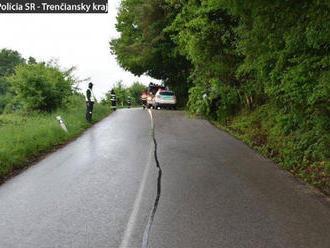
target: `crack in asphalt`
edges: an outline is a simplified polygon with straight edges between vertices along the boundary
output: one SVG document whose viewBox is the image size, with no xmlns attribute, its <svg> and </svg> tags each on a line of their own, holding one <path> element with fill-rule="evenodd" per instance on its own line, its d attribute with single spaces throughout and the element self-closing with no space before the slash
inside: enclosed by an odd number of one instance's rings
<svg viewBox="0 0 330 248">
<path fill-rule="evenodd" d="M 149 236 L 153 222 L 155 214 L 156 213 L 160 198 L 161 194 L 161 188 L 162 170 L 158 159 L 157 152 L 157 142 L 155 136 L 155 128 L 151 111 L 149 113 L 151 118 L 152 124 L 152 136 L 154 144 L 154 156 L 156 164 L 158 170 L 157 187 L 157 193 L 153 207 L 151 212 L 149 216 L 148 222 L 145 229 L 143 238 L 142 247 L 143 248 L 149 248 Z"/>
</svg>

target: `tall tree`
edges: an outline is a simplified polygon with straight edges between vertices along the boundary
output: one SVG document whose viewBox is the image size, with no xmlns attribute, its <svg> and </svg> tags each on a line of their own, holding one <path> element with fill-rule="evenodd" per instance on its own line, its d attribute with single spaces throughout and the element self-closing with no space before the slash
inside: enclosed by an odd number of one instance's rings
<svg viewBox="0 0 330 248">
<path fill-rule="evenodd" d="M 179 99 L 183 100 L 187 98 L 189 85 L 188 78 L 190 72 L 191 66 L 190 62 L 182 55 L 178 51 L 177 47 L 171 38 L 171 34 L 165 30 L 169 23 L 173 21 L 175 16 L 172 7 L 164 1 L 158 0 L 149 0 L 145 1 L 139 0 L 123 0 L 121 6 L 119 13 L 117 17 L 117 23 L 116 27 L 121 36 L 117 39 L 112 40 L 110 44 L 112 52 L 116 55 L 119 63 L 122 67 L 136 75 L 146 74 L 154 78 L 161 80 L 175 91 Z"/>
</svg>

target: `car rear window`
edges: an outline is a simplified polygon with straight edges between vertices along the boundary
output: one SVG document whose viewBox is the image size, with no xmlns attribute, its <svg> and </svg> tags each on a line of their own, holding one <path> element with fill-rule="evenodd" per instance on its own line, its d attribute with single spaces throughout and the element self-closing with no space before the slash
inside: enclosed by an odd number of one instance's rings
<svg viewBox="0 0 330 248">
<path fill-rule="evenodd" d="M 163 91 L 159 93 L 161 94 L 159 95 L 170 96 L 174 96 L 174 93 L 173 92 Z"/>
</svg>

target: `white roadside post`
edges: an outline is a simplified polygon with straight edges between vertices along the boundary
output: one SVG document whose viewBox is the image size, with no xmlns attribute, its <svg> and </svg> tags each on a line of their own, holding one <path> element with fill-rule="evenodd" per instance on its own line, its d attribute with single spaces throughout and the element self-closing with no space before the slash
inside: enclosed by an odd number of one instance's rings
<svg viewBox="0 0 330 248">
<path fill-rule="evenodd" d="M 56 118 L 63 130 L 67 133 L 68 133 L 68 131 L 61 117 L 62 116 L 57 116 Z"/>
</svg>

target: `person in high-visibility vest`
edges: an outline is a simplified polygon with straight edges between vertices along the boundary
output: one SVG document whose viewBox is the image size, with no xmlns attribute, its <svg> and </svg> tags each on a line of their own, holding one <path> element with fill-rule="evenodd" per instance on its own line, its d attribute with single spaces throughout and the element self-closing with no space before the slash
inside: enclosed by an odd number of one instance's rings
<svg viewBox="0 0 330 248">
<path fill-rule="evenodd" d="M 143 91 L 141 97 L 143 108 L 144 110 L 146 108 L 147 104 L 147 96 L 146 91 Z"/>
<path fill-rule="evenodd" d="M 131 98 L 132 97 L 128 96 L 128 101 L 127 99 L 128 107 L 129 109 L 131 106 Z"/>
<path fill-rule="evenodd" d="M 112 110 L 115 111 L 116 111 L 116 95 L 114 89 L 112 89 L 110 93 L 111 107 Z"/>
<path fill-rule="evenodd" d="M 88 86 L 88 88 L 86 92 L 86 108 L 87 106 L 86 113 L 86 120 L 90 122 L 92 118 L 93 106 L 95 101 L 95 97 L 93 91 L 92 92 L 93 84 L 90 82 Z"/>
</svg>

